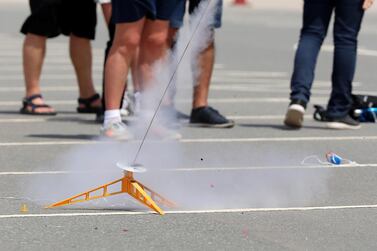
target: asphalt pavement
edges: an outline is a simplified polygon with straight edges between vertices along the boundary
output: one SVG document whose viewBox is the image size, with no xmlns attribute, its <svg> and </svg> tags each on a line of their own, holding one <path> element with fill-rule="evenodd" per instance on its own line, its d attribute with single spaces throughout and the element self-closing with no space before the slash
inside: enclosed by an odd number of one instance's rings
<svg viewBox="0 0 377 251">
<path fill-rule="evenodd" d="M 164 208 L 166 215 L 160 216 L 134 202 L 126 195 L 69 207 L 45 209 L 48 204 L 117 178 L 122 174 L 113 164 L 120 158 L 131 159 L 138 143 L 115 144 L 98 140 L 100 125 L 94 122 L 94 116 L 76 114 L 77 89 L 75 76 L 68 55 L 67 38 L 61 37 L 48 42 L 48 51 L 42 78 L 42 90 L 47 102 L 56 108 L 58 115 L 54 117 L 25 116 L 18 113 L 24 93 L 22 69 L 22 37 L 18 31 L 28 12 L 28 6 L 18 3 L 0 3 L 0 241 L 2 250 L 264 250 L 376 250 L 377 181 L 376 124 L 363 124 L 361 130 L 343 131 L 327 130 L 325 124 L 312 120 L 313 109 L 310 105 L 305 117 L 305 126 L 300 130 L 288 130 L 282 123 L 289 100 L 289 82 L 301 21 L 301 14 L 297 7 L 281 9 L 225 6 L 224 27 L 216 35 L 217 56 L 209 103 L 238 124 L 232 129 L 207 129 L 190 127 L 184 121 L 179 131 L 183 136 L 181 142 L 149 142 L 142 151 L 141 161 L 151 172 L 136 175 L 142 182 L 177 203 L 177 208 Z M 377 94 L 377 73 L 375 69 L 377 61 L 377 12 L 371 12 L 366 15 L 359 42 L 360 48 L 353 93 Z M 325 42 L 318 64 L 311 103 L 326 105 L 331 86 L 332 46 L 330 36 Z M 103 20 L 99 19 L 97 38 L 93 45 L 94 64 L 93 74 L 97 90 L 101 88 L 103 49 L 107 36 Z M 186 82 L 178 85 L 177 108 L 186 113 L 190 113 L 191 87 Z M 326 165 L 324 154 L 333 151 L 346 159 L 346 164 L 339 166 Z"/>
</svg>

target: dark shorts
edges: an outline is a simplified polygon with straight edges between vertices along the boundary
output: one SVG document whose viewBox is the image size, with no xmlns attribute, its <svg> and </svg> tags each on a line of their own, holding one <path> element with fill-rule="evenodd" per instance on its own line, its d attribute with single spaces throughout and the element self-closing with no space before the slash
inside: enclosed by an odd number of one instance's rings
<svg viewBox="0 0 377 251">
<path fill-rule="evenodd" d="M 196 9 L 202 1 L 202 0 L 177 0 L 179 1 L 170 19 L 170 26 L 173 28 L 179 29 L 183 25 L 183 21 L 186 10 L 186 2 L 188 1 L 189 3 L 189 14 L 192 14 Z M 212 24 L 211 24 L 213 28 L 220 28 L 222 24 L 222 16 L 223 0 L 210 0 L 213 1 L 218 1 L 216 7 L 214 19 Z"/>
<path fill-rule="evenodd" d="M 156 20 L 170 20 L 172 14 L 175 9 L 177 4 L 181 0 L 112 0 L 113 8 L 113 19 L 114 23 L 128 23 L 135 22 L 145 17 L 149 19 Z"/>
<path fill-rule="evenodd" d="M 67 35 L 67 36 L 72 34 L 78 37 L 90 39 L 95 39 L 95 30 L 97 22 L 96 7 L 94 0 L 29 0 L 31 15 L 26 20 L 21 29 L 21 32 L 25 34 L 30 33 L 50 38 L 55 37 L 61 34 Z"/>
</svg>

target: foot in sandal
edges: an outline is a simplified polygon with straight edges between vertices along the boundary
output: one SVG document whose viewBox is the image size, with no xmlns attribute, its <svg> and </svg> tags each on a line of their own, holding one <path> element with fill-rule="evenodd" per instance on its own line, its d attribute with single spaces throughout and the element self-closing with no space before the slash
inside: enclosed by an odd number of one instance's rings
<svg viewBox="0 0 377 251">
<path fill-rule="evenodd" d="M 21 115 L 22 114 L 35 115 L 43 115 L 52 116 L 56 115 L 56 113 L 54 109 L 50 106 L 44 103 L 42 95 L 38 94 L 36 94 L 31 96 L 23 98 L 23 106 L 20 110 Z"/>
</svg>

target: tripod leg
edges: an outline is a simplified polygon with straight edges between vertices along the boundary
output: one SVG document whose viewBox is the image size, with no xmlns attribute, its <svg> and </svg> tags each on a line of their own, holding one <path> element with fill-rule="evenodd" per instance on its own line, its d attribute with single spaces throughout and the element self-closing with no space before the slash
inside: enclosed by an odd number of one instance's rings
<svg viewBox="0 0 377 251">
<path fill-rule="evenodd" d="M 48 206 L 45 208 L 51 208 L 74 204 L 88 201 L 96 199 L 103 198 L 115 195 L 122 193 L 128 192 L 123 189 L 123 188 L 119 191 L 114 192 L 110 193 L 108 191 L 109 186 L 119 183 L 123 182 L 123 178 L 103 185 L 93 189 L 74 196 L 58 202 Z M 102 190 L 102 193 L 99 195 L 91 196 L 91 194 Z"/>
<path fill-rule="evenodd" d="M 131 188 L 128 192 L 130 195 L 143 204 L 148 207 L 155 211 L 161 215 L 164 215 L 164 212 L 162 210 L 152 199 L 138 183 L 137 181 L 132 181 L 131 184 L 132 187 Z"/>
</svg>

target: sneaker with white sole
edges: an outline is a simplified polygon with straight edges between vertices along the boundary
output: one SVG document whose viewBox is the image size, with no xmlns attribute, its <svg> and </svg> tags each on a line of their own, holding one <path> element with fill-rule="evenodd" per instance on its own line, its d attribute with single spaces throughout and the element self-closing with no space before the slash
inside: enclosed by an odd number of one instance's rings
<svg viewBox="0 0 377 251">
<path fill-rule="evenodd" d="M 327 118 L 327 127 L 331 129 L 345 130 L 348 129 L 360 129 L 361 127 L 359 121 L 358 121 L 354 119 L 349 115 L 347 115 L 344 117 L 335 119 L 329 118 Z"/>
<path fill-rule="evenodd" d="M 122 122 L 117 121 L 115 122 L 111 122 L 104 126 L 100 128 L 100 135 L 109 139 L 120 140 L 131 140 L 133 137 L 131 133 L 129 131 L 126 125 Z"/>
<path fill-rule="evenodd" d="M 296 128 L 301 128 L 303 123 L 306 106 L 305 102 L 297 100 L 293 100 L 290 104 L 287 111 L 284 122 L 285 125 L 289 127 Z"/>
<path fill-rule="evenodd" d="M 229 120 L 218 111 L 213 108 L 209 106 L 203 106 L 205 107 L 201 107 L 193 109 L 192 109 L 189 122 L 190 126 L 197 127 L 219 128 L 232 128 L 235 126 L 235 122 L 233 120 Z"/>
</svg>

